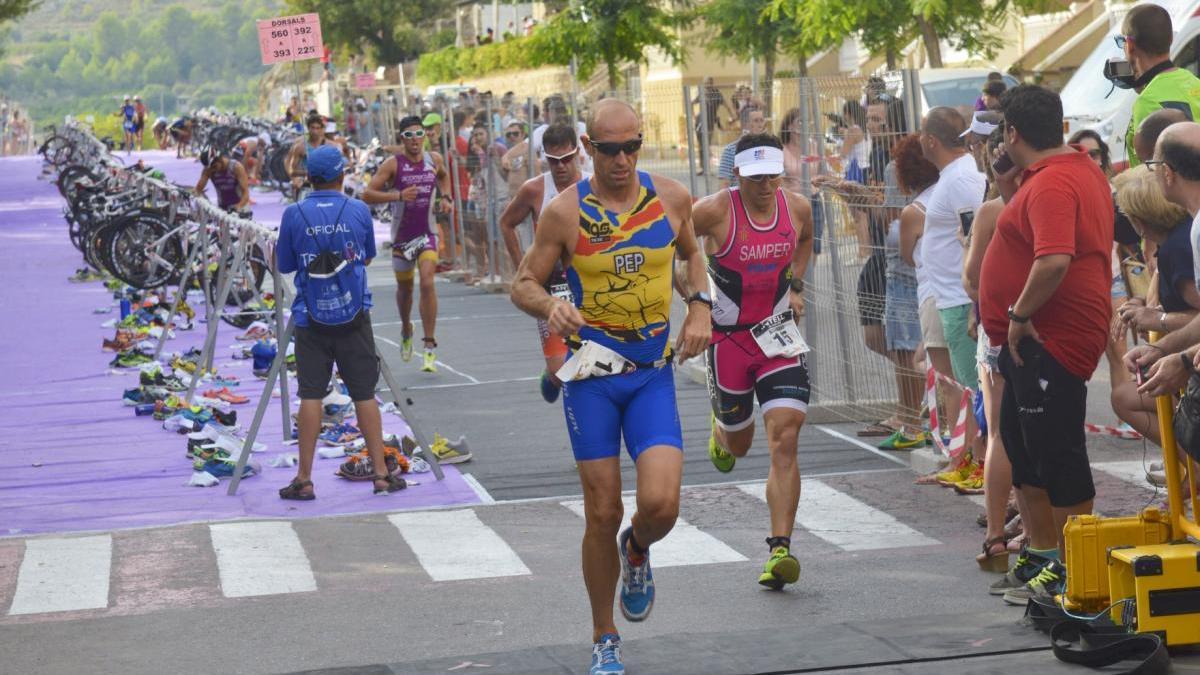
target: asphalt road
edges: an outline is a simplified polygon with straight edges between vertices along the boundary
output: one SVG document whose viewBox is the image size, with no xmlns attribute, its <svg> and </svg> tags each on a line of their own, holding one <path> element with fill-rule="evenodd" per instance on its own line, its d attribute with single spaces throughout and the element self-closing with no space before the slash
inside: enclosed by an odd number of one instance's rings
<svg viewBox="0 0 1200 675">
<path fill-rule="evenodd" d="M 440 281 L 439 373 L 428 375 L 399 359 L 400 328 L 390 296 L 390 272 L 372 270 L 377 336 L 424 432 L 466 436 L 476 458 L 464 466 L 495 502 L 469 508 L 286 521 L 190 525 L 94 535 L 85 541 L 69 536 L 0 539 L 0 673 L 274 673 L 345 668 L 341 672 L 586 672 L 590 621 L 579 570 L 578 488 L 559 405 L 546 405 L 536 391 L 541 359 L 533 321 L 517 312 L 505 297 Z M 806 480 L 794 546 L 804 567 L 800 584 L 781 593 L 766 592 L 754 583 L 766 554 L 765 456 L 757 450 L 730 475 L 716 474 L 705 454 L 709 413 L 704 388 L 681 373 L 677 378 L 687 457 L 680 526 L 653 553 L 660 601 L 645 624 L 620 623 L 631 673 L 819 671 L 828 668 L 855 668 L 847 672 L 1058 672 L 1043 638 L 1017 626 L 1021 613 L 984 592 L 995 576 L 980 571 L 972 560 L 982 538 L 976 501 L 938 487 L 916 486 L 906 457 L 888 458 L 834 434 L 853 437 L 853 425 L 810 425 L 801 437 L 801 467 Z M 1093 447 L 1101 513 L 1128 513 L 1164 498 L 1138 481 L 1142 443 L 1097 440 Z M 102 566 L 83 568 L 71 551 L 82 545 L 104 552 Z M 988 655 L 1001 649 L 1026 650 L 1003 658 Z"/>
</svg>

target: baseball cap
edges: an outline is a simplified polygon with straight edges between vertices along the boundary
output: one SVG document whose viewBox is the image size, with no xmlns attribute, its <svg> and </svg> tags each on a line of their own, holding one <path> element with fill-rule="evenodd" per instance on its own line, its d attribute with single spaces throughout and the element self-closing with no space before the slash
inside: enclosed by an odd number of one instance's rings
<svg viewBox="0 0 1200 675">
<path fill-rule="evenodd" d="M 422 119 L 422 127 L 431 127 L 443 122 L 441 115 L 435 112 L 430 112 Z"/>
<path fill-rule="evenodd" d="M 770 175 L 777 175 L 784 173 L 783 158 L 783 153 L 781 149 L 770 146 L 759 146 L 744 150 L 736 154 L 734 162 L 741 176 Z"/>
<path fill-rule="evenodd" d="M 959 137 L 964 138 L 973 133 L 984 138 L 988 137 L 998 126 L 1002 118 L 999 113 L 988 111 L 975 111 L 973 115 L 971 124 Z"/>
<path fill-rule="evenodd" d="M 344 172 L 345 160 L 340 150 L 335 146 L 323 145 L 308 152 L 306 164 L 307 172 L 311 179 L 317 183 L 332 183 Z"/>
</svg>

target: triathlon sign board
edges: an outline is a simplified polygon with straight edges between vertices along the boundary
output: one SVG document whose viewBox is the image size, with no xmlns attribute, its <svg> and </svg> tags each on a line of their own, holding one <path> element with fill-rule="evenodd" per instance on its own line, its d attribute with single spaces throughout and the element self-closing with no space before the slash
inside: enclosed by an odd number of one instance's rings
<svg viewBox="0 0 1200 675">
<path fill-rule="evenodd" d="M 257 21 L 261 55 L 263 65 L 269 65 L 279 62 L 299 61 L 318 58 L 322 55 L 323 45 L 319 15 L 315 13 L 304 14 Z"/>
</svg>

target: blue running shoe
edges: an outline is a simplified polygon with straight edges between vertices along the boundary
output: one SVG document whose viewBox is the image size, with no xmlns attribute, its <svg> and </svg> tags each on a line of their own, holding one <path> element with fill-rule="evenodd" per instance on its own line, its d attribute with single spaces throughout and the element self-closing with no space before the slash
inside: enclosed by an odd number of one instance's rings
<svg viewBox="0 0 1200 675">
<path fill-rule="evenodd" d="M 553 403 L 558 399 L 560 392 L 560 387 L 554 383 L 548 371 L 543 371 L 540 380 L 540 391 L 543 398 L 547 403 Z"/>
<path fill-rule="evenodd" d="M 601 636 L 600 641 L 594 644 L 589 675 L 624 675 L 625 671 L 621 658 L 621 644 L 620 637 L 613 633 L 607 633 Z"/>
<path fill-rule="evenodd" d="M 632 525 L 621 532 L 618 540 L 622 574 L 622 586 L 620 590 L 619 604 L 622 613 L 627 620 L 635 622 L 644 620 L 649 614 L 654 604 L 655 590 L 649 559 L 649 551 L 646 552 L 643 562 L 636 566 L 630 562 L 628 552 L 628 541 L 632 534 Z"/>
</svg>

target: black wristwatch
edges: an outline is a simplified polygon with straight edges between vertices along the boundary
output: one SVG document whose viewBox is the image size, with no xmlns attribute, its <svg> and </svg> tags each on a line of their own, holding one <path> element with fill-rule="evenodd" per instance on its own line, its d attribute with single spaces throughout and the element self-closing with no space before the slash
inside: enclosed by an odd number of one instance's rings
<svg viewBox="0 0 1200 675">
<path fill-rule="evenodd" d="M 790 279 L 789 284 L 792 291 L 802 294 L 805 289 L 805 284 L 803 278 L 798 278 L 794 277 Z"/>
<path fill-rule="evenodd" d="M 701 291 L 697 291 L 687 299 L 687 304 L 690 304 L 694 302 L 699 302 L 705 304 L 711 310 L 713 306 L 712 300 L 708 293 Z"/>
<path fill-rule="evenodd" d="M 1013 322 L 1020 324 L 1024 324 L 1029 322 L 1030 317 L 1022 317 L 1015 313 L 1014 306 L 1009 306 L 1007 313 L 1008 318 Z"/>
</svg>

